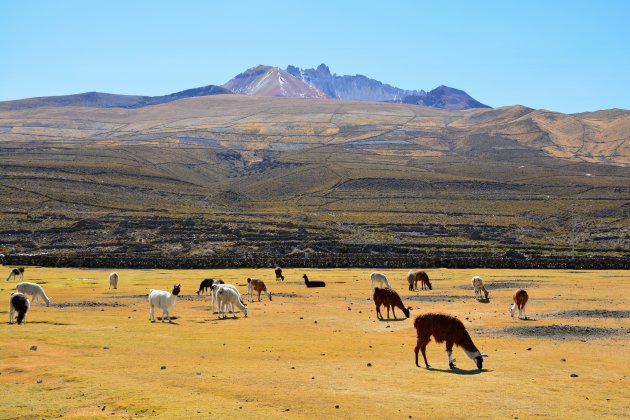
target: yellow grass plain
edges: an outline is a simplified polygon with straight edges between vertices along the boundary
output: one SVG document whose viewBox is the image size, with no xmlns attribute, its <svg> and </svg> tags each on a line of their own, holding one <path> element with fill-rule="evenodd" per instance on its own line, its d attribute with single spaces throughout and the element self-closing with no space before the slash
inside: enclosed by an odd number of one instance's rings
<svg viewBox="0 0 630 420">
<path fill-rule="evenodd" d="M 0 419 L 69 418 L 334 418 L 619 418 L 630 414 L 630 274 L 624 271 L 476 270 L 427 269 L 435 289 L 410 293 L 404 280 L 407 270 L 383 270 L 412 311 L 410 320 L 377 321 L 369 279 L 370 269 L 284 269 L 285 283 L 275 281 L 272 269 L 190 270 L 119 270 L 119 289 L 108 290 L 108 269 L 62 269 L 27 267 L 24 280 L 42 284 L 52 301 L 51 307 L 33 304 L 24 325 L 8 325 L 8 297 L 16 281 L 1 283 L 0 366 Z M 480 372 L 459 347 L 454 350 L 459 370 L 449 370 L 443 344 L 430 343 L 426 353 L 432 369 L 414 366 L 415 331 L 412 318 L 430 310 L 452 314 L 462 319 L 480 351 L 490 354 Z M 209 298 L 194 295 L 201 278 L 216 277 L 238 286 L 244 296 L 247 276 L 265 279 L 274 299 L 249 303 L 249 317 L 221 320 L 211 312 Z M 170 290 L 174 283 L 182 283 L 182 295 L 171 311 L 174 324 L 149 322 L 148 289 Z M 516 285 L 526 285 L 531 298 L 526 310 L 531 320 L 510 319 L 508 307 Z M 475 301 L 470 281 L 472 275 L 481 275 L 491 292 L 489 304 Z M 307 289 L 300 280 L 304 272 L 313 280 L 327 281 L 326 289 Z M 571 316 L 570 311 L 591 316 Z"/>
</svg>

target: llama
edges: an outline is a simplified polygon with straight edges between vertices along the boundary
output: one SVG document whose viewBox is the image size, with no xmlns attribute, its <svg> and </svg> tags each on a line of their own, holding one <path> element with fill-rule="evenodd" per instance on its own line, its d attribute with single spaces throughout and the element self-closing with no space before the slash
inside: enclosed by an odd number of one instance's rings
<svg viewBox="0 0 630 420">
<path fill-rule="evenodd" d="M 510 312 L 512 319 L 517 309 L 518 309 L 518 319 L 526 320 L 527 318 L 525 311 L 525 306 L 528 301 L 528 293 L 523 289 L 518 289 L 513 296 L 513 301 L 515 302 L 510 305 Z"/>
<path fill-rule="evenodd" d="M 483 358 L 488 356 L 480 352 L 474 344 L 469 334 L 460 320 L 452 316 L 438 313 L 426 313 L 418 316 L 413 323 L 417 331 L 417 344 L 415 348 L 415 360 L 418 367 L 418 352 L 421 350 L 426 367 L 430 367 L 427 361 L 426 354 L 426 346 L 430 341 L 432 335 L 437 343 L 446 342 L 446 348 L 450 369 L 456 369 L 455 360 L 452 356 L 453 345 L 460 346 L 471 360 L 475 361 L 478 369 L 482 370 Z"/>
<path fill-rule="evenodd" d="M 406 276 L 408 283 L 409 287 L 408 288 L 409 291 L 413 291 L 415 290 L 414 286 L 415 280 L 415 274 L 417 274 L 413 271 L 409 271 Z M 417 284 L 416 287 L 417 289 Z"/>
<path fill-rule="evenodd" d="M 30 303 L 25 294 L 18 292 L 12 292 L 10 296 L 9 321 L 10 325 L 14 323 L 14 312 L 17 311 L 18 312 L 16 321 L 19 325 L 26 322 L 26 315 L 30 307 Z"/>
<path fill-rule="evenodd" d="M 227 284 L 222 284 L 216 283 L 211 286 L 212 306 L 212 313 L 214 313 L 214 308 L 215 302 L 217 305 L 217 313 L 221 309 L 219 305 L 218 304 L 219 300 L 218 293 L 220 289 L 227 288 L 234 290 L 236 294 L 240 297 L 240 293 L 237 288 L 233 285 Z"/>
<path fill-rule="evenodd" d="M 391 289 L 391 286 L 386 277 L 384 274 L 377 272 L 373 272 L 370 276 L 371 284 L 371 288 L 374 289 L 375 287 L 375 283 L 378 283 L 381 288 L 385 287 Z"/>
<path fill-rule="evenodd" d="M 326 285 L 327 284 L 323 281 L 316 281 L 318 280 L 313 281 L 309 280 L 307 275 L 305 274 L 304 273 L 303 278 L 305 282 L 305 285 L 309 288 L 325 287 Z"/>
<path fill-rule="evenodd" d="M 15 268 L 11 270 L 11 271 L 6 279 L 6 281 L 9 281 L 12 276 L 15 280 L 19 274 L 21 282 L 23 279 L 24 271 L 25 271 L 24 267 L 18 267 L 20 268 Z"/>
<path fill-rule="evenodd" d="M 226 287 L 219 287 L 218 290 L 218 295 L 219 317 L 220 318 L 222 312 L 224 318 L 227 318 L 226 310 L 228 305 L 230 306 L 230 310 L 236 319 L 236 315 L 234 311 L 234 306 L 238 307 L 244 314 L 246 318 L 249 310 L 242 300 L 240 295 L 234 289 Z"/>
<path fill-rule="evenodd" d="M 275 275 L 276 281 L 279 279 L 281 279 L 281 281 L 284 281 L 284 276 L 282 275 L 282 271 L 281 267 L 277 266 L 275 268 Z"/>
<path fill-rule="evenodd" d="M 488 298 L 489 293 L 486 289 L 481 278 L 478 276 L 474 276 L 471 281 L 472 284 L 474 289 L 475 294 L 478 300 L 482 299 L 481 298 L 481 294 L 483 291 L 486 301 Z"/>
<path fill-rule="evenodd" d="M 209 279 L 205 279 L 201 282 L 197 292 L 196 293 L 199 297 L 203 292 L 203 294 L 207 294 L 208 289 L 212 289 L 212 285 L 215 284 L 224 284 L 224 280 L 217 279 L 207 278 Z"/>
<path fill-rule="evenodd" d="M 116 272 L 112 272 L 109 277 L 109 288 L 117 289 L 118 279 L 119 277 L 117 273 Z"/>
<path fill-rule="evenodd" d="M 151 322 L 155 322 L 154 313 L 154 307 L 156 306 L 164 311 L 163 312 L 161 322 L 164 322 L 165 314 L 168 319 L 169 323 L 171 323 L 171 319 L 168 310 L 170 308 L 174 305 L 179 294 L 181 289 L 181 284 L 177 285 L 174 285 L 172 292 L 168 292 L 164 291 L 151 289 L 149 293 L 148 300 L 150 304 L 150 318 Z"/>
<path fill-rule="evenodd" d="M 31 295 L 31 302 L 34 303 L 36 299 L 41 305 L 40 298 L 45 302 L 47 307 L 50 306 L 50 300 L 45 293 L 42 287 L 35 283 L 25 282 L 16 284 L 15 288 L 21 293 L 27 295 Z"/>
<path fill-rule="evenodd" d="M 418 290 L 418 283 L 420 280 L 421 284 L 421 289 L 424 290 L 425 286 L 430 290 L 432 290 L 432 285 L 430 281 L 428 276 L 425 271 L 419 271 L 415 273 L 414 280 L 414 284 L 415 290 Z"/>
<path fill-rule="evenodd" d="M 409 309 L 405 308 L 400 297 L 397 292 L 392 289 L 388 288 L 382 288 L 376 287 L 374 290 L 373 298 L 376 306 L 377 316 L 378 319 L 383 319 L 380 309 L 381 305 L 384 305 L 387 309 L 387 316 L 389 320 L 389 313 L 390 305 L 392 308 L 392 313 L 395 319 L 397 319 L 395 312 L 395 307 L 399 307 L 403 312 L 406 318 L 409 318 L 410 314 Z"/>
<path fill-rule="evenodd" d="M 247 278 L 248 288 L 248 294 L 251 303 L 253 300 L 253 291 L 256 291 L 258 294 L 258 301 L 261 301 L 260 294 L 261 296 L 261 292 L 265 292 L 271 302 L 272 298 L 271 293 L 268 292 L 265 284 L 262 280 Z"/>
</svg>

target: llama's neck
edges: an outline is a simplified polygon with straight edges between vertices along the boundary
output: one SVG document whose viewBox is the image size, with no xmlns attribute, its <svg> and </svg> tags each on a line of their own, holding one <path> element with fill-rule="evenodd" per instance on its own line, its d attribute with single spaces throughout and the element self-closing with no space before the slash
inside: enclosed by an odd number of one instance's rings
<svg viewBox="0 0 630 420">
<path fill-rule="evenodd" d="M 480 352 L 479 351 L 473 342 L 468 332 L 464 330 L 461 340 L 458 344 L 467 354 L 472 360 L 475 357 L 479 356 Z M 476 354 L 472 357 L 471 354 Z"/>
</svg>

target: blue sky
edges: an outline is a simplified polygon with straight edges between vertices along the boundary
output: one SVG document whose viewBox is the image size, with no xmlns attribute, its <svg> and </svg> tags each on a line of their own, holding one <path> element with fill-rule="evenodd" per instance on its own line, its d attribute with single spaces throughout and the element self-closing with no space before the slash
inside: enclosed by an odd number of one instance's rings
<svg viewBox="0 0 630 420">
<path fill-rule="evenodd" d="M 430 90 L 442 84 L 462 89 L 480 101 L 492 106 L 523 105 L 568 113 L 613 108 L 630 109 L 630 1 L 378 1 L 234 1 L 218 3 L 198 1 L 92 1 L 0 0 L 0 100 L 96 91 L 123 94 L 160 95 L 211 84 L 223 84 L 239 72 L 256 65 L 313 67 L 323 62 L 336 74 L 362 74 L 401 88 Z"/>
</svg>

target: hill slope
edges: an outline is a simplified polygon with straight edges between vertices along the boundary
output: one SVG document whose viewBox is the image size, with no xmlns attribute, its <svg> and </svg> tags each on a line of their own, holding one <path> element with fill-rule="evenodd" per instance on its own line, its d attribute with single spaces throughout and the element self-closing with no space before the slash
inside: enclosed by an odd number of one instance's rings
<svg viewBox="0 0 630 420">
<path fill-rule="evenodd" d="M 328 252 L 342 249 L 359 252 L 416 252 L 421 249 L 550 252 L 617 253 L 628 249 L 627 201 L 630 194 L 630 153 L 626 138 L 630 125 L 630 112 L 622 111 L 567 115 L 519 107 L 454 111 L 400 104 L 218 95 L 186 99 L 138 109 L 70 107 L 52 107 L 0 112 L 0 232 L 3 236 L 2 252 L 93 252 L 173 255 L 222 255 L 224 251 L 289 253 L 308 248 Z"/>
</svg>

